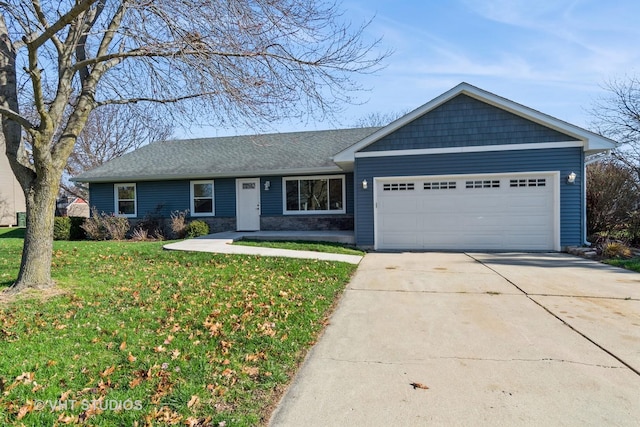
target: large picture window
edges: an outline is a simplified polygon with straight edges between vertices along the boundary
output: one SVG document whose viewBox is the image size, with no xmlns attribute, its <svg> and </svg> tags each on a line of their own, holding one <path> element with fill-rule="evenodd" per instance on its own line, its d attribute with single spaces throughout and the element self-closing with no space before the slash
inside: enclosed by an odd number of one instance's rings
<svg viewBox="0 0 640 427">
<path fill-rule="evenodd" d="M 285 195 L 284 193 L 284 213 L 293 214 L 318 213 L 345 213 L 345 182 L 343 174 L 336 176 L 318 176 L 306 177 L 284 178 Z"/>
<path fill-rule="evenodd" d="M 116 215 L 127 217 L 137 217 L 136 188 L 136 183 L 127 183 L 125 184 L 114 184 L 115 202 L 115 208 L 114 208 Z"/>
<path fill-rule="evenodd" d="M 208 180 L 206 181 L 191 181 L 191 216 L 210 216 L 214 215 L 214 184 L 212 180 Z"/>
</svg>

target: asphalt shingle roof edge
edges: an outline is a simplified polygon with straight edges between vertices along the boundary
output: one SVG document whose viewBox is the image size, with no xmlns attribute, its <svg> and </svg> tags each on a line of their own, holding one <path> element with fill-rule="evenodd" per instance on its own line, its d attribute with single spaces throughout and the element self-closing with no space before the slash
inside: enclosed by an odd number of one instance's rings
<svg viewBox="0 0 640 427">
<path fill-rule="evenodd" d="M 147 181 L 156 180 L 213 178 L 220 177 L 261 176 L 285 174 L 302 174 L 339 172 L 343 170 L 331 160 L 333 155 L 357 143 L 379 129 L 379 127 L 360 128 L 249 135 L 224 137 L 161 141 L 149 144 L 72 178 L 73 181 L 82 182 Z"/>
</svg>

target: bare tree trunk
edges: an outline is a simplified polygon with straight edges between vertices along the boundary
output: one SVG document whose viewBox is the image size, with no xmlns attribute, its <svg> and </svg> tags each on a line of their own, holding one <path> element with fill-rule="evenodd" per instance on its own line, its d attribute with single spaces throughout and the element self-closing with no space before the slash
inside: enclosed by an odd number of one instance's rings
<svg viewBox="0 0 640 427">
<path fill-rule="evenodd" d="M 37 178 L 31 187 L 26 193 L 26 213 L 27 225 L 25 233 L 24 245 L 19 276 L 8 292 L 16 293 L 28 288 L 34 288 L 41 289 L 51 287 L 54 283 L 51 279 L 51 267 L 53 247 L 53 234 L 55 209 L 59 183 L 55 178 L 50 177 L 45 179 Z"/>
</svg>

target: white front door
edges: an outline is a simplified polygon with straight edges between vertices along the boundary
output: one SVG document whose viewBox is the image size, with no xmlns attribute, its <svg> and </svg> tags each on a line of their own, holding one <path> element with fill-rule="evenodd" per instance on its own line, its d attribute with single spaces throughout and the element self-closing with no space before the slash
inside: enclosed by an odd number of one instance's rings
<svg viewBox="0 0 640 427">
<path fill-rule="evenodd" d="M 256 231 L 260 229 L 260 178 L 245 178 L 236 180 L 237 210 L 236 208 L 237 228 L 238 231 Z"/>
</svg>

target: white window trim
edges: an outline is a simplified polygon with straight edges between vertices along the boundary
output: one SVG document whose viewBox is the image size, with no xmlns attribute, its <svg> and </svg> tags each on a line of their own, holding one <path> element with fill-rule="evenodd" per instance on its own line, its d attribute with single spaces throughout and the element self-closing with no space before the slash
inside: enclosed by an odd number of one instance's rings
<svg viewBox="0 0 640 427">
<path fill-rule="evenodd" d="M 198 180 L 194 181 L 190 181 L 190 217 L 196 217 L 215 216 L 215 187 L 214 180 Z M 211 184 L 212 188 L 212 212 L 205 212 L 197 213 L 195 212 L 194 195 L 194 184 Z"/>
<path fill-rule="evenodd" d="M 342 174 L 340 175 L 323 175 L 301 176 L 288 176 L 282 178 L 282 190 L 283 212 L 284 215 L 315 215 L 346 214 L 346 176 Z M 343 208 L 339 210 L 307 210 L 291 211 L 287 210 L 287 204 L 286 181 L 312 180 L 315 179 L 342 179 L 342 204 Z"/>
<path fill-rule="evenodd" d="M 114 186 L 114 215 L 121 217 L 133 218 L 137 217 L 137 187 L 136 183 L 115 183 Z M 118 193 L 118 188 L 127 186 L 133 186 L 134 190 L 134 214 L 121 214 L 119 211 L 119 201 L 120 201 Z M 128 200 L 127 198 L 122 200 Z"/>
</svg>

